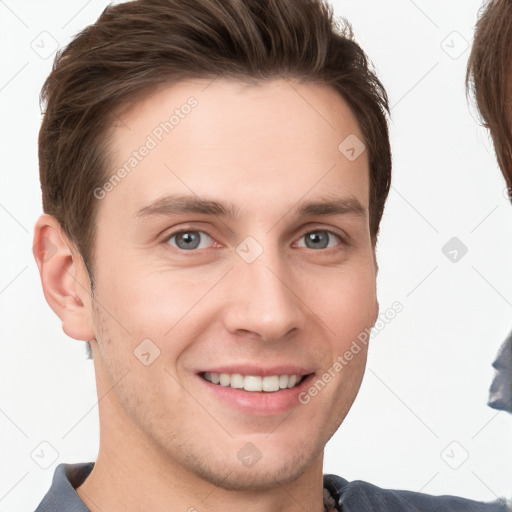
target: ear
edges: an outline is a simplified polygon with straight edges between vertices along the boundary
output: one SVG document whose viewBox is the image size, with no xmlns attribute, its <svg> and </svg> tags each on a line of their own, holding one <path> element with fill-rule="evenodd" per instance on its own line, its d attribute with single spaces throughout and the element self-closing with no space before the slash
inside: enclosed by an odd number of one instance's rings
<svg viewBox="0 0 512 512">
<path fill-rule="evenodd" d="M 44 294 L 49 305 L 61 320 L 63 331 L 69 336 L 75 339 L 87 341 L 95 338 L 90 312 L 91 297 L 91 287 L 89 277 L 82 259 L 79 253 L 63 231 L 58 221 L 52 216 L 44 214 L 37 221 L 34 230 L 33 251 L 39 271 Z"/>
</svg>

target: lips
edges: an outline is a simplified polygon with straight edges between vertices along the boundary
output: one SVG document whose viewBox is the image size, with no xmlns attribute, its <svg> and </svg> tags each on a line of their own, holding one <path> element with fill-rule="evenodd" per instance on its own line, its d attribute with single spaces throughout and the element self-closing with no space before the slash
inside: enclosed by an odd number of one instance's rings
<svg viewBox="0 0 512 512">
<path fill-rule="evenodd" d="M 209 368 L 196 374 L 203 384 L 205 393 L 226 405 L 232 410 L 234 409 L 246 415 L 271 416 L 284 413 L 295 407 L 302 406 L 298 398 L 299 394 L 305 390 L 314 378 L 314 371 L 303 367 L 288 365 L 269 367 L 258 367 L 250 365 Z"/>
</svg>

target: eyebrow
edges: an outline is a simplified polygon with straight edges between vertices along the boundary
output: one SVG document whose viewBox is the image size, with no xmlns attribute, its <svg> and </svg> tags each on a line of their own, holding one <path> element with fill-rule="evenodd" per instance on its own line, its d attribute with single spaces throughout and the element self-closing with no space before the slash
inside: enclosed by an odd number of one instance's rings
<svg viewBox="0 0 512 512">
<path fill-rule="evenodd" d="M 225 203 L 214 200 L 200 198 L 196 196 L 184 195 L 169 195 L 159 199 L 139 210 L 136 214 L 137 219 L 152 216 L 165 216 L 191 213 L 218 216 L 233 219 L 238 218 L 239 207 L 231 203 Z M 366 218 L 366 209 L 357 198 L 353 197 L 326 199 L 318 199 L 314 201 L 301 201 L 289 211 L 294 215 L 301 216 L 344 215 L 351 214 L 359 217 Z"/>
</svg>

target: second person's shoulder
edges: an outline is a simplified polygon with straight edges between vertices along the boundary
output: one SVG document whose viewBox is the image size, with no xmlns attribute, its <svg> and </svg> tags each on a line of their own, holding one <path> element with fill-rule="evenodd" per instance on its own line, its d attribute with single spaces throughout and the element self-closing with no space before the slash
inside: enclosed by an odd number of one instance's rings
<svg viewBox="0 0 512 512">
<path fill-rule="evenodd" d="M 512 512 L 504 499 L 491 502 L 481 502 L 453 496 L 436 496 L 405 490 L 382 489 L 370 483 L 358 480 L 349 482 L 337 475 L 324 475 L 324 487 L 329 491 L 335 502 L 337 509 L 346 512 Z"/>
</svg>

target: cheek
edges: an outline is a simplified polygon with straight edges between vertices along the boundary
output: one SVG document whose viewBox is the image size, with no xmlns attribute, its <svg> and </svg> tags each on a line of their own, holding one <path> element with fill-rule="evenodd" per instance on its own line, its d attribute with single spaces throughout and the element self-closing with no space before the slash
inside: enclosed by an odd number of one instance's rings
<svg viewBox="0 0 512 512">
<path fill-rule="evenodd" d="M 375 274 L 371 268 L 355 269 L 353 268 L 331 277 L 324 288 L 324 293 L 318 294 L 317 311 L 321 317 L 343 344 L 355 338 L 366 329 L 372 327 L 377 317 L 378 311 Z"/>
<path fill-rule="evenodd" d="M 97 280 L 103 284 L 98 290 L 98 300 L 112 315 L 124 329 L 135 337 L 143 339 L 152 335 L 160 337 L 166 334 L 177 323 L 189 313 L 216 281 L 217 273 L 212 271 L 208 276 L 204 275 L 200 277 L 192 270 L 165 268 L 155 268 L 148 265 L 139 265 L 132 261 L 118 262 L 117 266 L 104 265 L 102 274 Z"/>
</svg>

